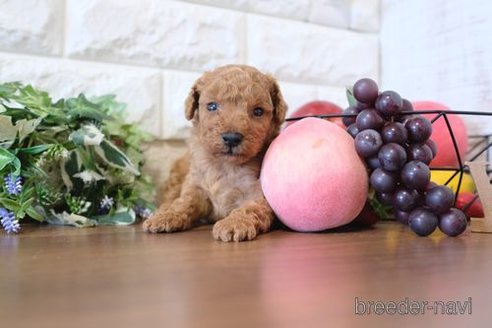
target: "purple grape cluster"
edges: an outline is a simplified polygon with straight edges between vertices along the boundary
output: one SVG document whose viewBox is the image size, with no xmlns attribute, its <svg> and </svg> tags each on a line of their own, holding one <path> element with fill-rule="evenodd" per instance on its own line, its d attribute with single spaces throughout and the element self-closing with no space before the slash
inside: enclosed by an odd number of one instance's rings
<svg viewBox="0 0 492 328">
<path fill-rule="evenodd" d="M 356 151 L 365 160 L 369 170 L 371 188 L 375 190 L 377 199 L 383 204 L 392 206 L 395 218 L 402 223 L 407 224 L 418 236 L 428 236 L 438 227 L 441 231 L 450 236 L 457 236 L 466 229 L 467 221 L 465 214 L 461 211 L 452 207 L 454 203 L 454 192 L 446 186 L 438 186 L 430 180 L 430 163 L 437 153 L 436 145 L 430 138 L 432 131 L 432 123 L 421 115 L 402 113 L 414 111 L 411 102 L 403 98 L 395 91 L 380 91 L 376 82 L 366 77 L 354 83 L 353 93 L 356 103 L 344 110 L 344 114 L 356 114 L 356 117 L 344 117 L 343 121 L 349 133 L 355 140 Z"/>
</svg>

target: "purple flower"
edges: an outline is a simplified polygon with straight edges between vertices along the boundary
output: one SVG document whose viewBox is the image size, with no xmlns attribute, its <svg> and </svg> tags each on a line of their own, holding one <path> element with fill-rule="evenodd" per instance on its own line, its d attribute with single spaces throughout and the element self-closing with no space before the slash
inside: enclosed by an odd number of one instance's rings
<svg viewBox="0 0 492 328">
<path fill-rule="evenodd" d="M 4 208 L 0 208 L 0 218 L 1 218 L 0 222 L 7 233 L 18 233 L 20 229 L 20 225 L 13 212 L 10 212 Z"/>
<path fill-rule="evenodd" d="M 114 204 L 114 200 L 112 197 L 108 197 L 106 194 L 100 202 L 100 209 L 105 211 L 109 211 L 113 206 Z"/>
<path fill-rule="evenodd" d="M 4 184 L 8 194 L 11 195 L 18 195 L 21 193 L 22 189 L 22 178 L 11 173 L 9 173 L 4 179 Z"/>
<path fill-rule="evenodd" d="M 153 212 L 148 208 L 143 207 L 139 206 L 135 206 L 134 209 L 136 215 L 145 220 L 146 219 L 150 218 L 153 214 Z"/>
</svg>

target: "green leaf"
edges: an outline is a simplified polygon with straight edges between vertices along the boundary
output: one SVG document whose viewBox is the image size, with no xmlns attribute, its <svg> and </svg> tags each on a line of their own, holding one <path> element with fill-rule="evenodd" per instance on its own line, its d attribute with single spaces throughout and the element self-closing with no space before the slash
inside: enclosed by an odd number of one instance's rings
<svg viewBox="0 0 492 328">
<path fill-rule="evenodd" d="M 112 215 L 106 215 L 96 216 L 92 218 L 97 221 L 99 225 L 129 225 L 135 223 L 136 219 L 136 214 L 132 209 L 124 208 L 120 208 Z"/>
<path fill-rule="evenodd" d="M 115 115 L 121 117 L 123 116 L 124 111 L 126 107 L 126 105 L 127 104 L 116 101 L 116 96 L 112 94 L 107 94 L 109 95 L 105 95 L 96 97 L 92 97 L 91 96 L 90 101 L 101 106 L 102 109 L 108 114 Z"/>
<path fill-rule="evenodd" d="M 1 147 L 0 148 L 0 170 L 4 169 L 6 166 L 10 164 L 14 166 L 15 171 L 13 173 L 18 176 L 20 173 L 21 164 L 19 159 L 13 154 L 7 150 Z"/>
<path fill-rule="evenodd" d="M 60 213 L 57 213 L 51 209 L 49 214 L 45 213 L 44 209 L 37 207 L 38 211 L 42 211 L 47 222 L 51 224 L 63 225 L 67 225 L 79 227 L 92 227 L 97 225 L 97 221 L 87 218 L 87 217 L 71 213 L 64 212 Z"/>
<path fill-rule="evenodd" d="M 391 206 L 385 205 L 378 201 L 376 197 L 375 197 L 369 201 L 369 203 L 373 210 L 376 215 L 380 218 L 384 220 L 389 219 L 391 218 L 392 208 Z"/>
<path fill-rule="evenodd" d="M 38 119 L 29 120 L 23 119 L 16 122 L 16 126 L 18 133 L 19 138 L 19 142 L 21 142 L 30 134 L 35 131 L 36 127 L 41 123 L 42 119 L 38 117 Z"/>
<path fill-rule="evenodd" d="M 21 205 L 17 202 L 11 199 L 3 197 L 4 198 L 0 198 L 0 204 L 4 207 L 11 211 L 17 212 L 18 211 L 21 209 Z"/>
<path fill-rule="evenodd" d="M 29 186 L 24 186 L 24 188 L 22 190 L 21 199 L 23 200 L 28 199 L 32 197 L 35 191 L 35 186 L 33 185 Z"/>
<path fill-rule="evenodd" d="M 38 205 L 33 208 L 39 215 L 43 217 L 45 221 L 51 224 L 65 225 L 69 225 L 74 226 L 81 228 L 89 227 L 93 227 L 97 225 L 97 222 L 84 216 L 75 214 L 68 213 L 64 211 L 61 213 L 57 213 L 51 209 L 50 209 L 48 214 L 44 208 Z"/>
<path fill-rule="evenodd" d="M 31 198 L 21 204 L 21 210 L 25 210 L 24 211 L 31 206 L 31 205 L 35 200 L 35 198 Z"/>
<path fill-rule="evenodd" d="M 77 173 L 81 170 L 82 164 L 78 152 L 72 149 L 69 154 L 68 159 L 62 159 L 60 164 L 62 179 L 65 185 L 69 191 L 73 188 L 74 183 L 72 180 L 73 175 Z"/>
<path fill-rule="evenodd" d="M 40 221 L 38 222 L 43 222 L 45 218 L 44 217 L 43 215 L 37 212 L 35 208 L 31 206 L 32 207 L 28 207 L 25 211 L 28 216 L 35 220 Z"/>
<path fill-rule="evenodd" d="M 22 176 L 26 178 L 30 178 L 34 176 L 36 176 L 36 178 L 41 178 L 45 179 L 48 178 L 48 174 L 45 172 L 39 167 L 34 163 L 30 161 L 28 161 L 23 165 Z"/>
<path fill-rule="evenodd" d="M 107 140 L 103 140 L 100 146 L 95 147 L 96 153 L 109 165 L 129 172 L 135 175 L 140 175 L 139 171 L 135 167 L 128 157 L 113 144 Z"/>
<path fill-rule="evenodd" d="M 18 148 L 17 150 L 18 152 L 32 155 L 36 155 L 44 152 L 49 149 L 54 145 L 51 144 L 44 144 L 40 145 L 31 147 L 23 148 Z"/>
<path fill-rule="evenodd" d="M 19 176 L 21 172 L 21 163 L 19 159 L 20 158 L 15 157 L 12 163 L 13 165 L 15 170 L 12 173 L 17 176 Z"/>
<path fill-rule="evenodd" d="M 7 166 L 8 164 L 12 163 L 15 157 L 15 155 L 14 155 L 7 150 L 1 147 L 0 148 L 0 170 L 1 170 Z"/>
<path fill-rule="evenodd" d="M 350 107 L 351 106 L 355 106 L 357 104 L 357 100 L 355 98 L 353 94 L 352 88 L 347 87 L 346 90 L 346 96 Z"/>
<path fill-rule="evenodd" d="M 18 82 L 8 82 L 10 83 L 6 83 L 0 84 L 0 98 L 8 99 L 12 97 L 16 92 L 18 88 L 19 88 L 21 84 Z"/>
<path fill-rule="evenodd" d="M 51 109 L 51 99 L 47 92 L 34 89 L 31 85 L 27 85 L 27 86 L 19 88 L 19 93 L 10 97 L 19 103 L 29 108 L 30 111 L 37 115 L 41 117 L 45 117 L 50 113 Z"/>
<path fill-rule="evenodd" d="M 96 163 L 95 159 L 96 155 L 95 155 L 93 147 L 80 147 L 76 149 L 76 150 L 83 167 L 90 170 L 96 171 Z"/>
<path fill-rule="evenodd" d="M 93 124 L 88 124 L 83 126 L 78 130 L 70 134 L 69 139 L 71 141 L 75 144 L 79 146 L 99 146 L 104 138 L 104 134 Z"/>
<path fill-rule="evenodd" d="M 84 94 L 80 94 L 77 98 L 70 98 L 65 101 L 66 106 L 68 109 L 68 115 L 69 119 L 74 120 L 82 118 L 83 119 L 91 119 L 96 120 L 100 122 L 105 119 L 111 118 L 105 114 L 101 109 L 101 106 L 88 100 L 87 99 Z"/>
<path fill-rule="evenodd" d="M 42 119 L 35 119 L 31 120 L 23 119 L 17 121 L 15 125 L 12 122 L 12 117 L 4 115 L 0 115 L 0 141 L 8 148 L 12 145 L 16 138 L 18 133 L 19 138 L 19 142 L 23 141 L 25 137 L 32 133 L 40 123 Z"/>
<path fill-rule="evenodd" d="M 65 106 L 65 101 L 62 97 L 61 99 L 59 99 L 56 103 L 52 104 L 52 108 L 57 108 L 55 109 L 60 110 L 64 108 Z"/>
<path fill-rule="evenodd" d="M 16 127 L 12 123 L 12 119 L 10 116 L 0 115 L 0 142 L 4 144 L 2 145 L 6 148 L 9 148 L 13 143 L 15 140 L 17 133 L 18 128 Z"/>
</svg>

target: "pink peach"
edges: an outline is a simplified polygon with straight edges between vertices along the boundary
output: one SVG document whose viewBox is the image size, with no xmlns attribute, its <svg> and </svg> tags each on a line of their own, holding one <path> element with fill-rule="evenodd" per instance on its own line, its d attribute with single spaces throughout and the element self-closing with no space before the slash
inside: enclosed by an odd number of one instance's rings
<svg viewBox="0 0 492 328">
<path fill-rule="evenodd" d="M 261 184 L 266 198 L 280 220 L 291 229 L 299 231 L 318 231 L 338 227 L 351 222 L 361 211 L 367 199 L 368 185 L 368 176 L 365 165 L 356 152 L 353 139 L 346 131 L 335 124 L 318 118 L 306 118 L 288 127 L 271 144 L 265 156 L 261 172 Z"/>
</svg>

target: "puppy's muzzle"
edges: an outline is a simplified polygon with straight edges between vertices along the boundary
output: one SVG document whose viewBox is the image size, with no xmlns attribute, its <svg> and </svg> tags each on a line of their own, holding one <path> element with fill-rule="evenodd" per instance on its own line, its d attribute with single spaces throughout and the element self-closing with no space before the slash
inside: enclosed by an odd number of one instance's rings
<svg viewBox="0 0 492 328">
<path fill-rule="evenodd" d="M 225 145 L 231 149 L 239 145 L 242 141 L 244 136 L 242 134 L 234 132 L 228 132 L 226 133 L 222 133 L 221 136 L 223 141 Z"/>
</svg>

